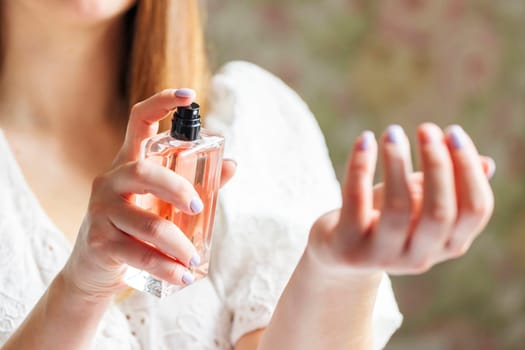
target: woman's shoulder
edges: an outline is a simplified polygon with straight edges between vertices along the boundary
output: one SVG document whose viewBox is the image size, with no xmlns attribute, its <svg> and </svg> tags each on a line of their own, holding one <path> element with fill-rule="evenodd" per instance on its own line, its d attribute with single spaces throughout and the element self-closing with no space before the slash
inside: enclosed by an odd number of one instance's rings
<svg viewBox="0 0 525 350">
<path fill-rule="evenodd" d="M 324 139 L 316 119 L 306 104 L 298 94 L 278 77 L 266 70 L 252 63 L 243 61 L 233 61 L 225 64 L 216 72 L 211 81 L 208 109 L 206 123 L 209 128 L 222 133 L 233 142 L 240 141 L 247 137 L 251 140 L 271 137 L 275 142 L 280 140 L 289 146 L 292 139 L 308 139 L 316 150 L 326 151 Z"/>
<path fill-rule="evenodd" d="M 330 160 L 324 137 L 314 116 L 306 104 L 295 91 L 276 76 L 252 63 L 241 61 L 233 61 L 224 65 L 213 77 L 210 92 L 209 112 L 206 118 L 206 127 L 223 134 L 226 138 L 225 156 L 236 159 L 240 165 L 234 180 L 236 184 L 235 188 L 244 193 L 240 188 L 240 184 L 253 185 L 256 178 L 258 186 L 264 186 L 268 189 L 255 194 L 259 196 L 270 195 L 271 189 L 275 189 L 282 195 L 282 188 L 286 189 L 285 193 L 290 193 L 294 190 L 303 193 L 306 187 L 313 186 L 316 181 L 324 184 L 321 188 L 332 188 L 335 195 L 330 197 L 339 197 L 338 184 Z M 248 191 L 251 197 L 255 196 L 253 191 Z M 230 190 L 222 192 L 229 194 Z"/>
<path fill-rule="evenodd" d="M 231 61 L 226 63 L 219 68 L 213 77 L 212 82 L 216 84 L 217 80 L 221 81 L 224 79 L 234 79 L 236 83 L 254 88 L 258 88 L 262 85 L 270 85 L 274 88 L 282 88 L 286 91 L 292 92 L 284 82 L 276 76 L 267 70 L 253 63 L 246 61 L 236 60 L 238 61 Z"/>
<path fill-rule="evenodd" d="M 252 63 L 244 61 L 232 61 L 223 65 L 212 78 L 210 93 L 210 105 L 214 107 L 226 103 L 231 103 L 234 98 L 239 98 L 234 102 L 241 103 L 244 101 L 253 105 L 254 102 L 266 105 L 279 103 L 283 107 L 295 108 L 299 106 L 306 109 L 307 108 L 305 104 L 298 94 L 279 78 L 270 72 Z"/>
<path fill-rule="evenodd" d="M 289 87 L 280 78 L 264 68 L 254 63 L 240 60 L 233 61 L 230 61 L 222 65 L 214 74 L 213 79 L 221 79 L 227 77 L 235 78 L 240 83 L 246 83 L 253 87 L 257 87 L 258 84 L 270 84 L 274 87 L 280 87 L 289 90 Z"/>
</svg>

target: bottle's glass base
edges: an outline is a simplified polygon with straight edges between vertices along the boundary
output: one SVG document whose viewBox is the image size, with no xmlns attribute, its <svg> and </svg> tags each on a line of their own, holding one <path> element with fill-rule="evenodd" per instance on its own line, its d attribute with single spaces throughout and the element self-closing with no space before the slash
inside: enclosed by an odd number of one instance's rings
<svg viewBox="0 0 525 350">
<path fill-rule="evenodd" d="M 126 284 L 135 289 L 155 296 L 161 299 L 173 294 L 187 286 L 184 285 L 175 285 L 159 279 L 153 276 L 144 270 L 140 270 L 130 266 L 128 266 L 124 280 Z M 201 279 L 207 275 L 208 271 L 208 262 L 193 269 L 190 269 L 194 276 L 196 281 Z"/>
</svg>

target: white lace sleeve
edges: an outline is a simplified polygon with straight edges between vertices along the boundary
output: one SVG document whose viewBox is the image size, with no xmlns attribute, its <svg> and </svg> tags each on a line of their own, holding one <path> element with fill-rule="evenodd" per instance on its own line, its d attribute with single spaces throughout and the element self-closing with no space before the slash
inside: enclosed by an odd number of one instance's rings
<svg viewBox="0 0 525 350">
<path fill-rule="evenodd" d="M 267 325 L 281 293 L 305 247 L 310 226 L 323 213 L 340 206 L 340 189 L 333 170 L 323 136 L 315 119 L 303 101 L 279 79 L 254 65 L 243 62 L 232 62 L 224 67 L 215 77 L 212 83 L 210 111 L 206 120 L 208 128 L 224 133 L 226 140 L 225 156 L 235 159 L 238 163 L 237 173 L 232 182 L 223 189 L 219 201 L 221 215 L 217 217 L 219 227 L 225 228 L 219 237 L 215 237 L 211 277 L 219 292 L 223 294 L 233 315 L 231 338 L 233 344 L 244 334 Z M 381 348 L 401 323 L 401 318 L 386 275 L 379 292 L 374 316 L 374 332 L 376 348 Z"/>
</svg>

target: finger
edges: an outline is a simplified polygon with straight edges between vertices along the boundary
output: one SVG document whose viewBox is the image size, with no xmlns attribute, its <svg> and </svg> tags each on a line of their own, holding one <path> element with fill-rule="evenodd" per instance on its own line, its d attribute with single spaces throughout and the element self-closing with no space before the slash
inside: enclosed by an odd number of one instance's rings
<svg viewBox="0 0 525 350">
<path fill-rule="evenodd" d="M 220 187 L 223 187 L 235 174 L 237 168 L 237 164 L 235 160 L 229 159 L 223 159 L 221 174 L 220 183 Z"/>
<path fill-rule="evenodd" d="M 134 105 L 130 113 L 124 144 L 117 158 L 116 164 L 120 164 L 137 159 L 140 149 L 141 142 L 145 139 L 155 135 L 158 130 L 158 121 L 162 119 L 171 111 L 177 107 L 189 105 L 195 99 L 195 92 L 190 89 L 182 88 L 184 89 L 167 89 L 160 92 L 141 102 Z"/>
<path fill-rule="evenodd" d="M 128 163 L 114 170 L 107 176 L 109 179 L 109 186 L 112 191 L 120 196 L 129 199 L 132 194 L 145 194 L 149 193 L 162 200 L 174 204 L 179 209 L 188 214 L 196 214 L 201 212 L 203 208 L 203 204 L 196 190 L 188 180 L 172 171 L 147 159 Z"/>
<path fill-rule="evenodd" d="M 128 203 L 121 203 L 117 208 L 108 210 L 108 216 L 112 224 L 121 231 L 133 236 L 138 239 L 152 244 L 158 249 L 170 256 L 175 258 L 183 264 L 190 267 L 199 265 L 200 259 L 195 247 L 182 231 L 174 224 L 170 221 L 162 218 L 156 214 L 146 211 Z"/>
<path fill-rule="evenodd" d="M 412 197 L 413 202 L 418 200 L 422 197 L 423 179 L 423 172 L 415 172 L 409 175 L 409 184 L 410 190 Z M 494 159 L 490 157 L 484 156 L 480 156 L 480 160 L 482 164 L 485 175 L 490 179 L 494 176 L 496 169 L 496 165 Z M 380 183 L 374 186 L 374 199 L 373 201 L 374 205 L 374 209 L 379 210 L 383 207 L 384 191 L 384 183 Z"/>
<path fill-rule="evenodd" d="M 123 263 L 141 270 L 143 270 L 160 279 L 173 284 L 182 285 L 191 284 L 195 279 L 191 272 L 182 265 L 154 248 L 144 243 L 139 241 L 132 236 L 122 233 L 120 238 L 112 244 L 111 248 L 120 263 Z"/>
<path fill-rule="evenodd" d="M 349 158 L 347 170 L 343 186 L 343 203 L 340 221 L 343 226 L 348 227 L 342 232 L 354 231 L 361 233 L 365 233 L 368 229 L 370 225 L 371 215 L 373 208 L 373 181 L 377 157 L 377 145 L 374 134 L 369 131 L 365 131 L 356 141 Z"/>
<path fill-rule="evenodd" d="M 421 200 L 423 195 L 423 172 L 415 172 L 409 175 L 409 186 L 413 204 Z M 384 203 L 384 183 L 380 183 L 374 186 L 374 203 L 374 209 L 379 210 L 383 209 Z"/>
<path fill-rule="evenodd" d="M 485 173 L 489 180 L 495 175 L 496 169 L 496 164 L 494 159 L 490 157 L 485 156 L 481 156 L 482 164 L 484 173 Z"/>
<path fill-rule="evenodd" d="M 407 263 L 423 271 L 427 269 L 434 263 L 436 258 L 442 251 L 456 220 L 457 211 L 453 167 L 443 132 L 435 124 L 424 124 L 418 129 L 418 134 L 421 162 L 424 175 L 423 190 L 423 201 L 419 217 L 406 245 L 408 249 L 406 257 Z"/>
<path fill-rule="evenodd" d="M 385 264 L 390 260 L 396 260 L 402 253 L 409 229 L 412 215 L 412 202 L 409 185 L 409 176 L 411 168 L 411 163 L 408 139 L 400 126 L 391 126 L 383 137 L 382 142 L 384 182 L 384 204 L 375 230 L 376 234 L 374 245 L 374 250 L 378 253 L 380 258 L 386 260 Z"/>
<path fill-rule="evenodd" d="M 453 163 L 455 179 L 455 185 L 457 194 L 458 218 L 454 231 L 448 242 L 447 247 L 451 256 L 457 256 L 463 254 L 468 248 L 474 239 L 486 225 L 492 213 L 494 204 L 493 194 L 490 186 L 483 166 L 479 161 L 479 155 L 471 139 L 460 126 L 452 126 L 447 131 L 447 142 Z"/>
</svg>

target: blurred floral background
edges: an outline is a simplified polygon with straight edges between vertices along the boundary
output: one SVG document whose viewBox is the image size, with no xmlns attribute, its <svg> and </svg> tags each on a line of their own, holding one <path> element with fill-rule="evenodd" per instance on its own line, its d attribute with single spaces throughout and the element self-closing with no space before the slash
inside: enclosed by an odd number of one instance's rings
<svg viewBox="0 0 525 350">
<path fill-rule="evenodd" d="M 327 139 L 333 161 L 340 178 L 348 149 L 357 135 L 366 128 L 379 133 L 391 123 L 401 124 L 413 139 L 415 128 L 420 122 L 433 121 L 444 127 L 455 122 L 463 125 L 476 141 L 482 153 L 493 156 L 499 166 L 493 183 L 497 199 L 496 213 L 489 227 L 464 258 L 438 266 L 423 276 L 392 278 L 405 322 L 386 349 L 523 349 L 525 342 L 525 231 L 525 137 L 525 0 L 494 0 L 248 0 L 242 1 L 206 0 L 207 27 L 212 68 L 217 68 L 228 60 L 241 59 L 256 63 L 282 78 L 306 100 L 317 117 Z"/>
</svg>

